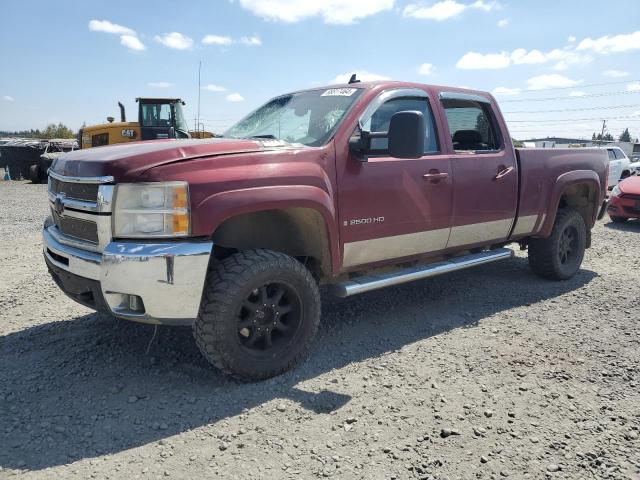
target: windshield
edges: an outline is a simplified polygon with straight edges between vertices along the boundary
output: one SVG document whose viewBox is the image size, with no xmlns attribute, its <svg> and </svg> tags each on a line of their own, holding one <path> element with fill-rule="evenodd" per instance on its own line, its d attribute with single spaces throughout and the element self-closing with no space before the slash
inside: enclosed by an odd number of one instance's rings
<svg viewBox="0 0 640 480">
<path fill-rule="evenodd" d="M 259 108 L 232 127 L 225 133 L 225 137 L 240 138 L 263 138 L 276 139 L 292 143 L 297 143 L 309 146 L 319 146 L 324 144 L 331 136 L 347 111 L 359 96 L 362 90 L 357 88 L 334 88 L 330 89 L 314 90 L 290 94 L 275 98 Z"/>
</svg>

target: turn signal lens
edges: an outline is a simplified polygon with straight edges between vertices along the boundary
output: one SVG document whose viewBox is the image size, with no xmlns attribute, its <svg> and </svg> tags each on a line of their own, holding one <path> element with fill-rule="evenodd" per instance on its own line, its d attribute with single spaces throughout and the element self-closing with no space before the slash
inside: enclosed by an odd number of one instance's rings
<svg viewBox="0 0 640 480">
<path fill-rule="evenodd" d="M 188 235 L 189 231 L 189 214 L 185 212 L 179 213 L 173 213 L 172 225 L 173 235 L 178 236 L 184 235 Z"/>
</svg>

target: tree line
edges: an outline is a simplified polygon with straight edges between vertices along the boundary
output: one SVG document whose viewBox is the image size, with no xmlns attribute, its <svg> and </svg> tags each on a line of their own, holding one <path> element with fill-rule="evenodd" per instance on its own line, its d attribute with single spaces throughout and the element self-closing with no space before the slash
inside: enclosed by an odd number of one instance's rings
<svg viewBox="0 0 640 480">
<path fill-rule="evenodd" d="M 611 133 L 605 133 L 603 137 L 602 133 L 595 133 L 595 131 L 592 136 L 592 141 L 614 141 L 615 139 Z M 628 128 L 625 128 L 618 138 L 619 141 L 624 142 L 633 142 L 632 138 Z M 639 142 L 638 138 L 636 138 L 635 143 Z"/>
<path fill-rule="evenodd" d="M 60 122 L 57 125 L 53 123 L 48 125 L 44 130 L 34 129 L 15 131 L 0 131 L 0 137 L 5 136 L 40 139 L 45 139 L 60 138 L 69 139 L 76 138 L 78 132 L 75 132 Z"/>
</svg>

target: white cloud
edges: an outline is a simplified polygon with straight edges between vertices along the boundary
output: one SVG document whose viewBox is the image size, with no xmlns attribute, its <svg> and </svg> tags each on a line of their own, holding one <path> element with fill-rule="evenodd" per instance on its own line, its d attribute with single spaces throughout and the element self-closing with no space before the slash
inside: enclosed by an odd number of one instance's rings
<svg viewBox="0 0 640 480">
<path fill-rule="evenodd" d="M 509 17 L 498 21 L 498 26 L 501 28 L 505 28 L 509 25 L 510 21 Z"/>
<path fill-rule="evenodd" d="M 252 36 L 250 37 L 245 36 L 241 37 L 240 42 L 245 45 L 252 46 L 258 46 L 262 45 L 262 43 L 261 39 L 257 36 Z"/>
<path fill-rule="evenodd" d="M 469 8 L 478 9 L 489 11 L 499 7 L 498 2 L 485 2 L 482 0 L 478 0 L 470 4 L 459 3 L 455 0 L 443 0 L 429 6 L 425 6 L 421 4 L 409 4 L 403 10 L 403 16 L 419 19 L 423 19 L 441 21 L 456 17 Z"/>
<path fill-rule="evenodd" d="M 142 51 L 146 50 L 146 46 L 135 36 L 131 35 L 120 35 L 120 44 L 131 50 L 138 51 Z"/>
<path fill-rule="evenodd" d="M 432 74 L 434 69 L 432 64 L 428 63 L 424 63 L 419 66 L 417 70 L 418 74 L 426 76 L 428 76 Z"/>
<path fill-rule="evenodd" d="M 222 92 L 226 91 L 226 88 L 225 87 L 213 84 L 209 84 L 204 86 L 201 89 L 213 92 Z"/>
<path fill-rule="evenodd" d="M 612 78 L 622 78 L 630 75 L 629 72 L 618 70 L 610 69 L 612 70 L 606 70 L 602 72 L 604 76 Z"/>
<path fill-rule="evenodd" d="M 640 82 L 633 82 L 628 84 L 626 90 L 635 92 L 636 91 L 640 91 Z"/>
<path fill-rule="evenodd" d="M 527 83 L 529 90 L 538 90 L 550 88 L 562 88 L 575 86 L 579 84 L 580 82 L 569 78 L 559 74 L 544 74 L 528 79 Z"/>
<path fill-rule="evenodd" d="M 332 84 L 338 84 L 347 83 L 354 72 L 358 80 L 365 81 L 369 81 L 390 80 L 390 78 L 385 76 L 374 73 L 369 72 L 362 70 L 358 70 L 338 75 L 332 80 L 329 82 Z"/>
<path fill-rule="evenodd" d="M 245 99 L 238 93 L 232 93 L 226 96 L 226 100 L 230 102 L 243 102 Z"/>
<path fill-rule="evenodd" d="M 500 69 L 507 68 L 512 63 L 508 53 L 504 52 L 497 54 L 482 54 L 474 52 L 468 52 L 460 58 L 456 64 L 456 67 L 460 69 Z"/>
<path fill-rule="evenodd" d="M 193 40 L 187 36 L 181 33 L 177 32 L 173 32 L 162 35 L 154 37 L 155 41 L 169 48 L 180 50 L 187 50 L 192 48 L 193 44 Z"/>
<path fill-rule="evenodd" d="M 14 97 L 13 97 L 9 95 L 5 95 L 4 97 L 3 95 L 3 100 L 10 102 L 11 102 L 15 101 Z"/>
<path fill-rule="evenodd" d="M 557 70 L 565 70 L 569 65 L 578 64 L 586 64 L 592 61 L 591 57 L 583 54 L 579 54 L 567 49 L 555 49 L 548 52 L 543 52 L 537 49 L 527 50 L 519 47 L 511 52 L 506 52 L 482 54 L 475 52 L 469 52 L 459 59 L 456 66 L 461 69 L 499 69 L 506 68 L 512 65 L 531 65 L 547 63 L 553 61 L 557 62 L 554 68 Z"/>
<path fill-rule="evenodd" d="M 525 49 L 520 48 L 513 51 L 510 56 L 512 62 L 517 65 L 520 64 L 539 64 L 544 63 L 548 61 L 547 57 L 539 50 L 535 49 L 528 51 Z"/>
<path fill-rule="evenodd" d="M 239 0 L 241 7 L 267 20 L 279 21 L 291 23 L 314 17 L 321 17 L 325 23 L 334 24 L 350 24 L 358 20 L 392 8 L 395 0 L 326 0 L 320 1 L 298 0 Z"/>
<path fill-rule="evenodd" d="M 570 43 L 574 43 L 576 41 L 576 37 L 574 36 L 569 36 L 567 39 L 568 42 Z"/>
<path fill-rule="evenodd" d="M 121 35 L 136 35 L 135 31 L 127 27 L 113 23 L 107 20 L 91 20 L 88 25 L 90 31 L 102 32 Z"/>
<path fill-rule="evenodd" d="M 202 43 L 206 45 L 214 45 L 227 46 L 234 42 L 231 37 L 209 34 L 202 38 Z"/>
<path fill-rule="evenodd" d="M 498 87 L 491 92 L 496 96 L 510 96 L 517 95 L 521 93 L 521 89 L 520 88 Z"/>
<path fill-rule="evenodd" d="M 151 82 L 147 83 L 148 86 L 154 88 L 169 88 L 173 86 L 173 84 L 168 82 L 161 81 L 159 82 Z"/>
<path fill-rule="evenodd" d="M 570 97 L 581 97 L 586 95 L 586 93 L 582 91 L 571 91 L 569 94 Z"/>
<path fill-rule="evenodd" d="M 603 36 L 596 39 L 587 38 L 582 40 L 577 46 L 577 50 L 590 50 L 602 54 L 608 54 L 640 49 L 640 30 L 629 34 L 621 34 L 610 37 L 608 36 Z"/>
</svg>

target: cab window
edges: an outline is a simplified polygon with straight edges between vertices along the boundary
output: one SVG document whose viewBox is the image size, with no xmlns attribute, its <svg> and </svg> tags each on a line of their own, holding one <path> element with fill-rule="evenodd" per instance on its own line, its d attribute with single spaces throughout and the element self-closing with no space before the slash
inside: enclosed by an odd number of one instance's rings
<svg viewBox="0 0 640 480">
<path fill-rule="evenodd" d="M 614 150 L 611 149 L 607 150 L 608 154 L 608 156 L 609 160 L 616 160 L 616 156 L 614 152 Z"/>
<path fill-rule="evenodd" d="M 443 99 L 442 103 L 446 116 L 453 145 L 455 151 L 473 152 L 492 151 L 499 150 L 501 145 L 494 118 L 489 105 L 478 101 L 455 99 Z"/>
<path fill-rule="evenodd" d="M 403 111 L 419 111 L 423 113 L 425 120 L 426 129 L 424 154 L 435 153 L 439 152 L 436 136 L 433 118 L 428 102 L 426 98 L 396 98 L 388 101 L 381 105 L 365 123 L 362 129 L 372 132 L 384 132 L 388 131 L 391 118 L 395 113 Z M 383 155 L 388 153 L 388 138 L 375 138 L 371 140 L 371 148 L 369 153 L 375 155 Z"/>
<path fill-rule="evenodd" d="M 168 104 L 142 104 L 142 126 L 147 127 L 171 127 L 171 106 Z"/>
</svg>

